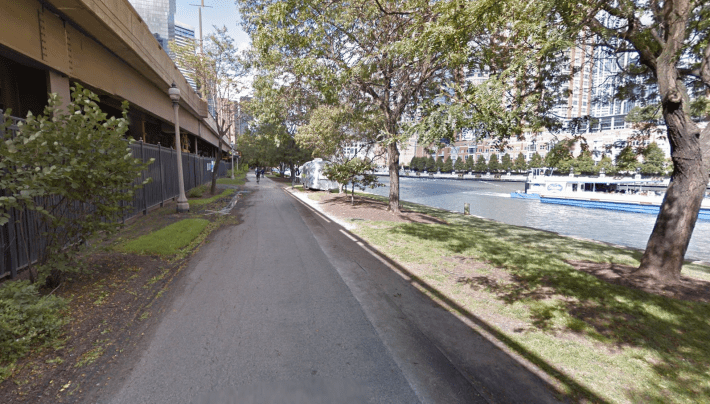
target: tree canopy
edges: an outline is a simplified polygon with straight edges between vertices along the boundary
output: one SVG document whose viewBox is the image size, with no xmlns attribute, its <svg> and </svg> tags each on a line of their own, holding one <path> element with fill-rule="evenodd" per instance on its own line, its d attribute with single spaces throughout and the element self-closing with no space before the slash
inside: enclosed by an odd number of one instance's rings
<svg viewBox="0 0 710 404">
<path fill-rule="evenodd" d="M 195 53 L 195 43 L 189 43 L 182 45 L 172 42 L 169 47 L 176 55 L 175 61 L 177 65 L 185 69 L 189 78 L 193 79 L 202 99 L 213 106 L 211 111 L 216 122 L 219 140 L 216 164 L 213 170 L 211 189 L 211 193 L 215 194 L 218 171 L 218 165 L 222 163 L 223 151 L 223 145 L 227 145 L 227 136 L 233 124 L 234 116 L 234 103 L 243 87 L 241 80 L 246 73 L 243 61 L 233 39 L 228 33 L 226 27 L 219 28 L 215 26 L 215 32 L 208 35 L 203 45 L 201 53 Z"/>
<path fill-rule="evenodd" d="M 390 210 L 399 211 L 399 145 L 409 133 L 419 135 L 421 143 L 438 145 L 442 138 L 451 140 L 464 129 L 497 139 L 502 151 L 509 139 L 531 132 L 560 130 L 564 123 L 573 133 L 586 118 L 565 122 L 555 111 L 569 95 L 570 77 L 579 66 L 571 68 L 570 49 L 594 47 L 596 56 L 614 62 L 622 55 L 631 55 L 627 64 L 618 63 L 617 93 L 609 96 L 642 101 L 641 105 L 659 104 L 673 156 L 673 179 L 638 272 L 663 281 L 677 282 L 680 269 L 706 186 L 710 162 L 710 125 L 701 130 L 695 121 L 700 116 L 707 118 L 708 104 L 702 96 L 710 87 L 710 34 L 706 22 L 710 20 L 710 8 L 705 0 L 676 0 L 664 2 L 573 0 L 544 0 L 526 3 L 517 0 L 443 1 L 403 0 L 336 2 L 324 0 L 303 1 L 241 0 L 239 8 L 264 72 L 272 75 L 272 82 L 281 84 L 300 79 L 312 90 L 320 104 L 337 105 L 343 102 L 374 105 L 382 123 L 377 140 L 387 152 L 390 175 Z M 573 165 L 570 153 L 555 159 L 557 164 Z M 482 81 L 464 79 L 474 74 L 486 78 Z"/>
<path fill-rule="evenodd" d="M 390 211 L 399 212 L 399 143 L 405 138 L 400 126 L 403 117 L 413 112 L 435 83 L 442 80 L 464 61 L 460 54 L 466 49 L 466 33 L 471 26 L 460 21 L 461 14 L 452 2 L 432 2 L 420 0 L 374 2 L 361 0 L 345 4 L 324 0 L 275 2 L 267 0 L 241 0 L 239 4 L 245 30 L 250 34 L 262 70 L 279 73 L 274 79 L 278 82 L 285 82 L 297 78 L 305 82 L 318 96 L 319 102 L 333 105 L 345 99 L 375 106 L 381 121 L 378 141 L 387 152 L 390 176 Z"/>
<path fill-rule="evenodd" d="M 669 186 L 637 273 L 662 282 L 678 283 L 684 257 L 698 214 L 707 184 L 707 175 L 710 170 L 710 125 L 701 130 L 694 120 L 693 111 L 703 110 L 690 99 L 706 95 L 710 85 L 710 31 L 707 24 L 710 19 L 710 6 L 706 0 L 676 0 L 663 2 L 623 0 L 613 2 L 550 0 L 542 2 L 551 6 L 548 26 L 558 26 L 580 42 L 593 44 L 612 58 L 624 54 L 630 55 L 632 61 L 623 68 L 619 75 L 624 84 L 615 95 L 635 99 L 655 100 L 660 103 L 662 116 L 666 125 L 673 163 L 673 180 Z"/>
</svg>

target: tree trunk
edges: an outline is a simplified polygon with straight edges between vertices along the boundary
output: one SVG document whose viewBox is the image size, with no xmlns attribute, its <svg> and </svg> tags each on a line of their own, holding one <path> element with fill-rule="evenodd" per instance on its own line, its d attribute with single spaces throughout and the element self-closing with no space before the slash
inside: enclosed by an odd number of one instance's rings
<svg viewBox="0 0 710 404">
<path fill-rule="evenodd" d="M 219 165 L 221 164 L 223 155 L 222 150 L 222 144 L 223 143 L 219 142 L 217 155 L 215 163 L 213 168 L 212 175 L 211 189 L 210 190 L 211 195 L 215 195 L 218 175 L 219 169 Z"/>
<path fill-rule="evenodd" d="M 399 181 L 399 152 L 396 141 L 393 141 L 387 146 L 388 150 L 388 161 L 390 182 L 389 203 L 388 210 L 394 213 L 400 214 Z"/>
<path fill-rule="evenodd" d="M 662 205 L 639 268 L 634 274 L 647 276 L 659 283 L 670 284 L 679 282 L 685 254 L 693 231 L 708 182 L 708 172 L 710 168 L 710 154 L 708 148 L 710 130 L 704 130 L 702 134 L 697 126 L 683 109 L 684 105 L 687 101 L 687 95 L 679 94 L 678 87 L 682 88 L 682 82 L 670 87 L 675 91 L 663 92 L 664 82 L 659 78 L 659 88 L 663 97 L 663 114 L 666 121 L 668 137 L 671 144 L 672 156 L 674 167 L 672 179 L 665 196 Z"/>
</svg>

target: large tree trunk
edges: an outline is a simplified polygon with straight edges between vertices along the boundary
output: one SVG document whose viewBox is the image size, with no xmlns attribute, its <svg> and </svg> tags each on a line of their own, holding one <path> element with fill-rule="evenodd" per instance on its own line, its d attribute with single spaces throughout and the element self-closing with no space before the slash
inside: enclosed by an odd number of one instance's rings
<svg viewBox="0 0 710 404">
<path fill-rule="evenodd" d="M 701 132 L 695 123 L 691 121 L 683 106 L 689 101 L 682 85 L 677 81 L 669 86 L 663 84 L 671 84 L 661 78 L 659 73 L 659 88 L 663 97 L 663 114 L 666 121 L 668 137 L 671 146 L 674 168 L 672 180 L 668 188 L 652 233 L 649 240 L 639 268 L 635 273 L 649 277 L 658 282 L 666 284 L 679 282 L 686 251 L 693 231 L 708 182 L 708 172 L 710 168 L 710 156 L 708 152 L 708 130 Z"/>
<path fill-rule="evenodd" d="M 667 127 L 667 134 L 671 147 L 671 155 L 674 165 L 673 176 L 665 196 L 657 219 L 639 268 L 635 273 L 647 276 L 660 283 L 675 283 L 679 281 L 684 258 L 697 218 L 707 185 L 710 166 L 710 130 L 706 129 L 702 133 L 698 127 L 689 117 L 689 94 L 677 69 L 678 56 L 683 45 L 687 27 L 687 23 L 692 11 L 691 3 L 687 0 L 679 0 L 664 5 L 665 21 L 665 42 L 659 55 L 654 60 L 651 52 L 643 41 L 639 42 L 637 48 L 644 50 L 640 54 L 642 62 L 654 70 L 658 83 L 658 88 Z"/>
<path fill-rule="evenodd" d="M 399 150 L 396 142 L 392 141 L 387 147 L 388 153 L 388 162 L 390 182 L 389 203 L 388 210 L 394 213 L 400 213 L 399 196 Z"/>
</svg>

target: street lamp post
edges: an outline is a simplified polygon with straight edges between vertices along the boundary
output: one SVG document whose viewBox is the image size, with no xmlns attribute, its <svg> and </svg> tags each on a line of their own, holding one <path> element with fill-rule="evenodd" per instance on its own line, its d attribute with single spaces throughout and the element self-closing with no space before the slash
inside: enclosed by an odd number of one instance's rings
<svg viewBox="0 0 710 404">
<path fill-rule="evenodd" d="M 174 82 L 169 90 L 169 94 L 174 110 L 175 134 L 175 142 L 177 161 L 178 181 L 179 195 L 177 201 L 177 212 L 180 213 L 189 211 L 189 204 L 186 197 L 184 188 L 180 137 L 180 130 L 178 108 L 179 110 L 180 91 L 176 86 Z"/>
<path fill-rule="evenodd" d="M 234 145 L 232 142 L 231 147 L 231 179 L 234 179 Z"/>
</svg>

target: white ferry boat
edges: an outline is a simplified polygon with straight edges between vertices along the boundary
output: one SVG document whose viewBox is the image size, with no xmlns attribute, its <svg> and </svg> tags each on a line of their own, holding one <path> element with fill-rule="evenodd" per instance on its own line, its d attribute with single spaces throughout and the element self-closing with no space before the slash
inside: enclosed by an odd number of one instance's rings
<svg viewBox="0 0 710 404">
<path fill-rule="evenodd" d="M 583 207 L 653 214 L 658 214 L 666 189 L 669 185 L 670 179 L 642 179 L 639 174 L 633 178 L 617 178 L 601 176 L 597 177 L 571 176 L 567 177 L 547 175 L 549 169 L 533 169 L 526 180 L 524 192 L 515 192 L 511 194 L 512 198 L 538 199 L 543 203 L 550 203 Z M 710 220 L 710 195 L 706 194 L 699 213 L 699 219 Z"/>
</svg>

